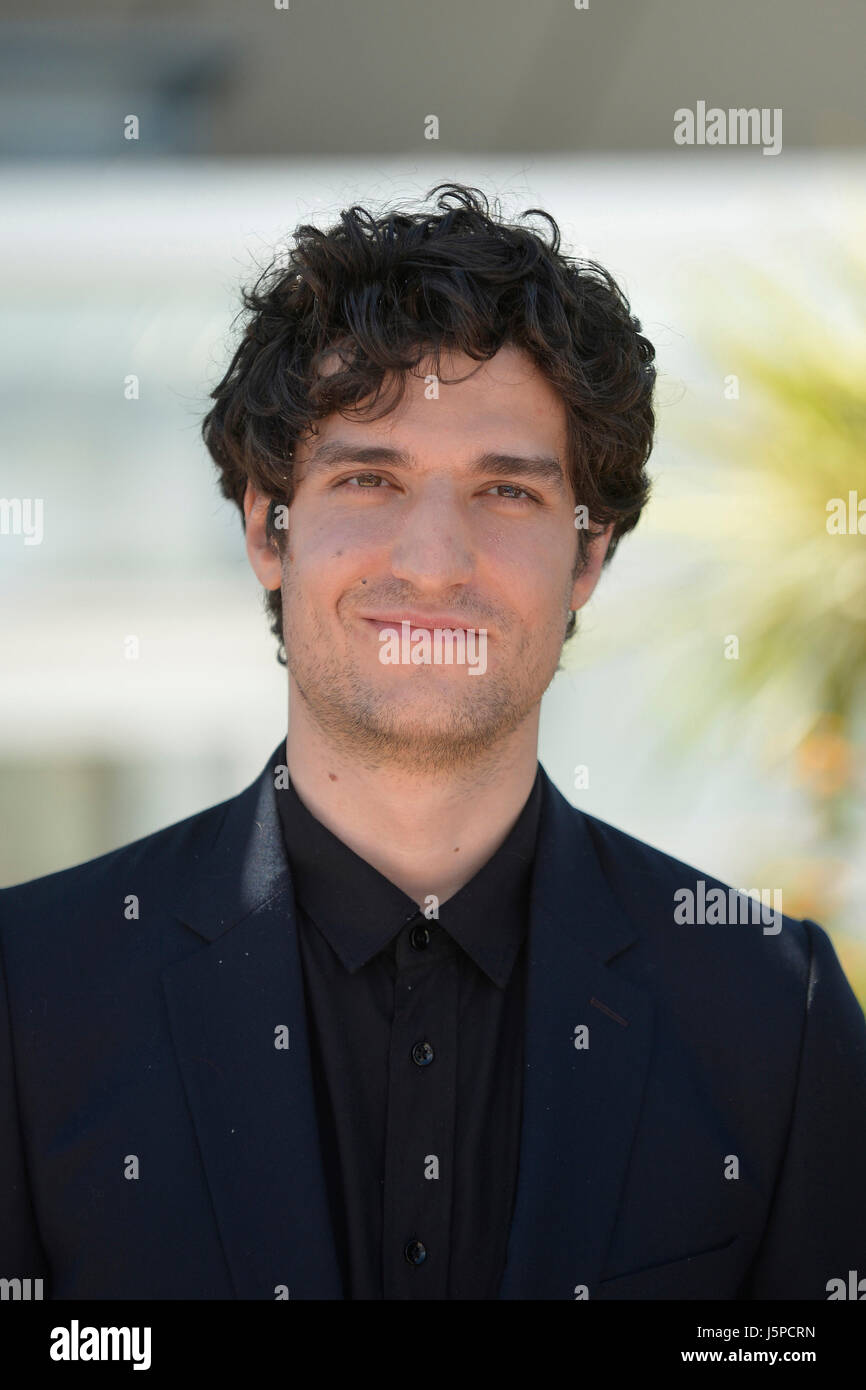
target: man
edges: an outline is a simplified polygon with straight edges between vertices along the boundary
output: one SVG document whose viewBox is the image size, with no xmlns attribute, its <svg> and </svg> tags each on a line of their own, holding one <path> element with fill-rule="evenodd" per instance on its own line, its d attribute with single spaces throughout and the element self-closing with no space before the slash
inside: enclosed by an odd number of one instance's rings
<svg viewBox="0 0 866 1390">
<path fill-rule="evenodd" d="M 642 512 L 653 427 L 653 350 L 608 273 L 561 256 L 558 239 L 495 219 L 478 191 L 450 185 L 430 211 L 379 218 L 352 207 L 330 231 L 300 227 L 292 253 L 246 294 L 247 327 L 203 426 L 226 495 L 242 508 L 249 559 L 264 588 L 289 680 L 289 735 L 241 795 L 88 864 L 4 891 L 1 904 L 6 997 L 0 1187 L 3 1276 L 45 1279 L 52 1298 L 289 1299 L 825 1299 L 852 1270 L 866 1276 L 866 1024 L 824 930 L 750 899 L 567 804 L 536 761 L 540 700 L 603 566 Z"/>
</svg>

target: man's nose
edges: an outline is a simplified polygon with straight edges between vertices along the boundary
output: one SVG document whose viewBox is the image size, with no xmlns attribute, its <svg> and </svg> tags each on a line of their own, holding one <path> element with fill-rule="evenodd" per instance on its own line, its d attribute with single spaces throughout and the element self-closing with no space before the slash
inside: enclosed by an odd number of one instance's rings
<svg viewBox="0 0 866 1390">
<path fill-rule="evenodd" d="M 393 574 L 420 589 L 439 589 L 469 581 L 474 573 L 475 555 L 469 515 L 450 487 L 431 486 L 410 501 L 401 517 L 398 534 L 394 538 L 391 553 L 391 566 Z"/>
</svg>

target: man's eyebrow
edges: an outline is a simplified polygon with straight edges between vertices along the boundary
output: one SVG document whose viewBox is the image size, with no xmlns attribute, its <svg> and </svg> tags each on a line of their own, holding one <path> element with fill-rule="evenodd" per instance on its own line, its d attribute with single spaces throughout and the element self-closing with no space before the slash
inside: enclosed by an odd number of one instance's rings
<svg viewBox="0 0 866 1390">
<path fill-rule="evenodd" d="M 341 441 L 328 441 L 318 446 L 306 462 L 307 475 L 330 470 L 345 463 L 390 465 L 410 470 L 417 466 L 414 457 L 404 451 L 386 445 L 355 445 Z M 561 492 L 565 492 L 565 478 L 560 460 L 552 455 L 514 455 L 499 451 L 487 451 L 468 461 L 469 472 L 473 474 L 504 474 L 534 479 L 551 484 Z"/>
</svg>

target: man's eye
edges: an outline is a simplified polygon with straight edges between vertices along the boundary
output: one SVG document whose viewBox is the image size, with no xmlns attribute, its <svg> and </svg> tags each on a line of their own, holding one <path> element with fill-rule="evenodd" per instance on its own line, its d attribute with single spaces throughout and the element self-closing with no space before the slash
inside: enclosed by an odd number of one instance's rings
<svg viewBox="0 0 866 1390">
<path fill-rule="evenodd" d="M 342 481 L 339 485 L 356 483 L 361 487 L 373 486 L 388 481 L 380 475 L 371 473 L 362 473 L 360 474 L 352 475 Z"/>
<path fill-rule="evenodd" d="M 390 482 L 382 475 L 367 472 L 355 474 L 341 480 L 335 486 L 340 487 L 349 485 L 360 490 L 376 490 L 383 484 L 391 486 Z M 528 501 L 537 500 L 520 486 L 512 484 L 497 484 L 488 489 L 488 493 L 504 489 L 508 495 L 505 500 Z"/>
<path fill-rule="evenodd" d="M 517 485 L 505 484 L 498 484 L 487 490 L 492 491 L 499 489 L 505 489 L 513 493 L 518 493 L 522 494 L 522 498 L 516 498 L 513 500 L 521 500 L 524 498 L 527 500 L 536 500 L 525 490 Z"/>
</svg>

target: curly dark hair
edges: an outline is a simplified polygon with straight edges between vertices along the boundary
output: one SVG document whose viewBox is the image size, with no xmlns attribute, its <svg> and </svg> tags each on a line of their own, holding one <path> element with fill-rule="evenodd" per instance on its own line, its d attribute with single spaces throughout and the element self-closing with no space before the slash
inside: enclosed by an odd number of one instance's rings
<svg viewBox="0 0 866 1390">
<path fill-rule="evenodd" d="M 359 416 L 380 418 L 402 400 L 407 373 L 429 358 L 438 374 L 440 349 L 456 349 L 481 362 L 507 344 L 525 351 L 565 402 L 568 432 L 568 471 L 575 498 L 586 506 L 591 529 L 614 524 L 604 564 L 610 561 L 620 538 L 635 527 L 651 489 L 645 466 L 653 446 L 654 349 L 612 275 L 597 263 L 560 254 L 560 229 L 548 212 L 529 208 L 520 217 L 539 216 L 550 224 L 551 238 L 491 214 L 488 199 L 479 189 L 447 182 L 429 190 L 438 212 L 393 209 L 378 217 L 357 204 L 341 212 L 339 222 L 325 231 L 306 223 L 297 227 L 287 257 L 276 257 L 251 289 L 242 290 L 245 330 L 202 422 L 202 437 L 219 471 L 222 494 L 237 503 L 243 523 L 243 498 L 248 481 L 270 500 L 267 534 L 282 547 L 286 531 L 273 525 L 276 504 L 292 504 L 292 460 L 296 441 L 321 418 L 351 409 Z M 280 588 L 266 592 L 265 603 L 285 666 Z M 598 532 L 579 528 L 576 573 L 585 562 L 588 540 Z M 337 348 L 343 367 L 329 375 L 318 375 L 326 356 Z M 564 640 L 574 635 L 577 619 L 571 613 Z"/>
</svg>

